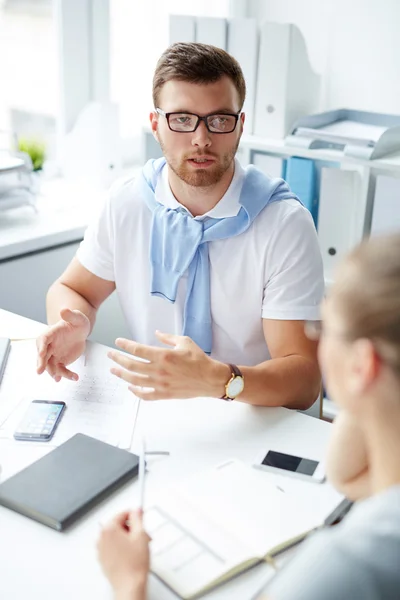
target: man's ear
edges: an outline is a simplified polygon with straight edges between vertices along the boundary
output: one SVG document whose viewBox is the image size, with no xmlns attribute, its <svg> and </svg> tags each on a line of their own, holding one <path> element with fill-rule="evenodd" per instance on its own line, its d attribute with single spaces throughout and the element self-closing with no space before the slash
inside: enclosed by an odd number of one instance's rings
<svg viewBox="0 0 400 600">
<path fill-rule="evenodd" d="M 240 132 L 242 135 L 244 126 L 246 116 L 245 113 L 242 112 L 240 115 L 240 122 L 241 132 Z"/>
<path fill-rule="evenodd" d="M 150 120 L 150 124 L 152 133 L 155 139 L 159 142 L 157 129 L 158 127 L 158 114 L 154 111 L 152 111 L 149 116 Z"/>
<path fill-rule="evenodd" d="M 381 366 L 381 360 L 375 349 L 373 343 L 368 339 L 360 339 L 355 341 L 352 345 L 351 353 L 349 357 L 350 364 L 348 366 L 348 389 L 353 394 L 359 396 L 366 392 L 370 386 L 374 383 L 379 373 Z"/>
</svg>

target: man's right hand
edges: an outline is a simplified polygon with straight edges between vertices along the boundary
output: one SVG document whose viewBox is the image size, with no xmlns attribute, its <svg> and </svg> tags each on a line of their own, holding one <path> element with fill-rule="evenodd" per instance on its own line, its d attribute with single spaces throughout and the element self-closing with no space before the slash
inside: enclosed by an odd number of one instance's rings
<svg viewBox="0 0 400 600">
<path fill-rule="evenodd" d="M 45 370 L 58 382 L 64 377 L 71 380 L 76 380 L 79 378 L 77 374 L 67 369 L 67 366 L 79 358 L 85 349 L 86 340 L 90 332 L 90 322 L 87 316 L 78 310 L 72 310 L 65 308 L 60 311 L 61 320 L 48 328 L 44 334 L 37 338 L 38 361 L 37 362 L 37 373 L 42 374 Z"/>
</svg>

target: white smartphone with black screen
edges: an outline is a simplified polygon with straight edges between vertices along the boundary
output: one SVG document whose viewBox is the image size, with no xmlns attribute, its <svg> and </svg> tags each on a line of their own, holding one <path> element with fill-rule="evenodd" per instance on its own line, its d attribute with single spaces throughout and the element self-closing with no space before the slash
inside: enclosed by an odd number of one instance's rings
<svg viewBox="0 0 400 600">
<path fill-rule="evenodd" d="M 270 450 L 259 458 L 253 466 L 257 468 L 278 474 L 290 476 L 317 483 L 321 483 L 326 479 L 322 462 Z"/>
</svg>

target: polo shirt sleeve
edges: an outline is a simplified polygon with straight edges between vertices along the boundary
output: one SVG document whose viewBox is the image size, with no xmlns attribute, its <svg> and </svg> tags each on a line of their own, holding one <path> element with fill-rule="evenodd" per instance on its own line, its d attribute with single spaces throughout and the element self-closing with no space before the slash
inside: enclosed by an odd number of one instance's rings
<svg viewBox="0 0 400 600">
<path fill-rule="evenodd" d="M 262 310 L 262 318 L 266 319 L 287 320 L 316 320 L 320 318 L 320 306 L 324 293 L 324 286 L 323 265 L 316 231 L 311 215 L 307 209 L 298 203 L 289 207 L 282 221 L 277 220 L 271 240 L 270 247 L 266 261 L 264 292 Z"/>
<path fill-rule="evenodd" d="M 84 239 L 81 243 L 76 256 L 82 266 L 95 275 L 103 279 L 110 281 L 115 281 L 114 266 L 114 233 L 112 207 L 112 199 L 113 195 L 111 190 L 109 196 L 105 202 L 99 214 L 88 227 L 84 235 Z"/>
</svg>

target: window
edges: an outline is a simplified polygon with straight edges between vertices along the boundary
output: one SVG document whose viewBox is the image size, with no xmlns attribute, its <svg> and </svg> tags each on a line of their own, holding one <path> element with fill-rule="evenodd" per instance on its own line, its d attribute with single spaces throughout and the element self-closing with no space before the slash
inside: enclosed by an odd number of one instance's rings
<svg viewBox="0 0 400 600">
<path fill-rule="evenodd" d="M 41 136 L 51 145 L 54 143 L 56 118 L 58 113 L 58 72 L 56 42 L 51 0 L 0 0 L 0 130 L 11 130 L 22 136 Z"/>
</svg>

